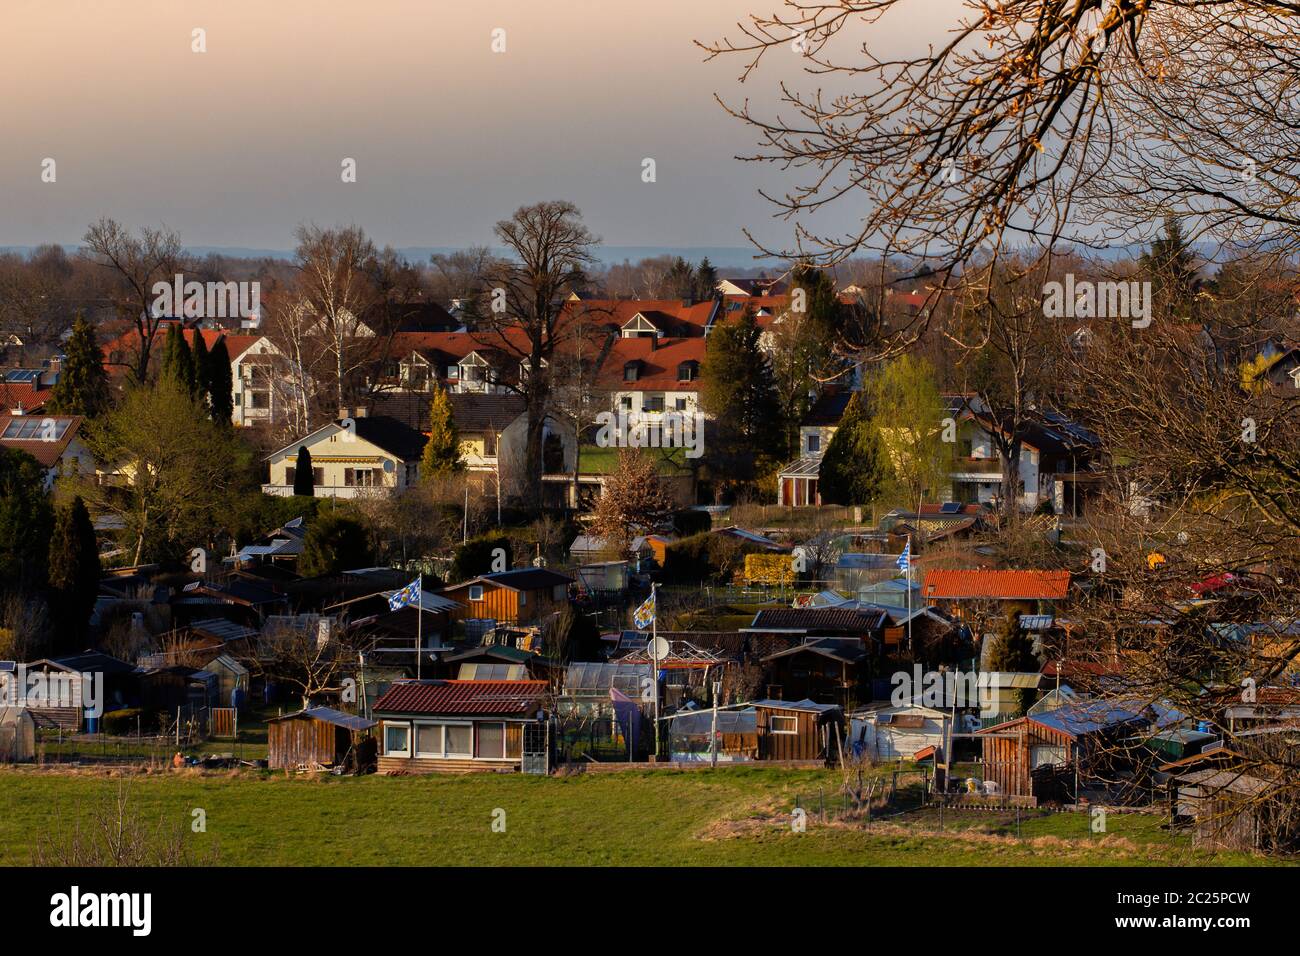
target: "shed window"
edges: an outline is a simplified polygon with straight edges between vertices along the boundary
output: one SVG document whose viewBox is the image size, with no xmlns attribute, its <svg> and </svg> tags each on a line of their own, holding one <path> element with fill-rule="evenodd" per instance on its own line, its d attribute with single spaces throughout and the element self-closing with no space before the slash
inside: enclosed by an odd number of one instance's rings
<svg viewBox="0 0 1300 956">
<path fill-rule="evenodd" d="M 472 601 L 481 601 L 483 598 L 483 594 L 484 590 L 482 585 L 471 585 L 469 588 L 469 599 Z"/>
<path fill-rule="evenodd" d="M 473 726 L 468 724 L 446 724 L 445 729 L 445 752 L 447 756 L 459 756 L 468 757 L 472 756 L 472 748 Z"/>
<path fill-rule="evenodd" d="M 385 724 L 384 731 L 385 755 L 405 758 L 410 756 L 409 740 L 410 730 L 409 725 L 403 724 Z"/>
<path fill-rule="evenodd" d="M 479 723 L 477 726 L 476 757 L 487 758 L 503 758 L 505 754 L 505 723 Z"/>
<path fill-rule="evenodd" d="M 770 734 L 786 734 L 793 735 L 797 734 L 797 718 L 793 716 L 774 714 L 770 716 L 769 727 Z"/>
<path fill-rule="evenodd" d="M 441 756 L 443 752 L 443 743 L 442 738 L 443 726 L 439 724 L 421 724 L 416 726 L 416 754 L 421 757 L 428 756 Z"/>
</svg>

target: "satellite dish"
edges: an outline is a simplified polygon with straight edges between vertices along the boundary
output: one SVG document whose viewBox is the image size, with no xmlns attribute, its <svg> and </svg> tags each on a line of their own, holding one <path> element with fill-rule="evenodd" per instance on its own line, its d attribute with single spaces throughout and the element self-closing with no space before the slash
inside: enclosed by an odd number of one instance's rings
<svg viewBox="0 0 1300 956">
<path fill-rule="evenodd" d="M 393 461 L 388 459 L 384 459 L 383 464 L 383 469 L 385 473 L 393 473 L 395 469 L 395 465 Z"/>
<path fill-rule="evenodd" d="M 646 649 L 648 655 L 652 660 L 657 661 L 665 659 L 670 654 L 670 646 L 667 640 L 659 637 L 655 637 L 648 641 Z"/>
</svg>

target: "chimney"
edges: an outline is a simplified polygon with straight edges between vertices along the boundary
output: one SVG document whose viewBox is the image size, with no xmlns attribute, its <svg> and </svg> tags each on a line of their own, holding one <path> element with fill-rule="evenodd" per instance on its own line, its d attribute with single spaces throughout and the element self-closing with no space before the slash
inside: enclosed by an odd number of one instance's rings
<svg viewBox="0 0 1300 956">
<path fill-rule="evenodd" d="M 37 370 L 31 379 L 32 392 L 39 392 L 42 388 L 43 373 L 41 370 Z"/>
<path fill-rule="evenodd" d="M 338 420 L 346 419 L 354 417 L 352 413 L 353 411 L 351 407 L 347 406 L 338 406 Z"/>
</svg>

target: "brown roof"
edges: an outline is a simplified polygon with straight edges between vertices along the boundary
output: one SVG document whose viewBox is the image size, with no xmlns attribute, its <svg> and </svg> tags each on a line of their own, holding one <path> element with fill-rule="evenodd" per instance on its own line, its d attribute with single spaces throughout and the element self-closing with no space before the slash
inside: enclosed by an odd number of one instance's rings
<svg viewBox="0 0 1300 956">
<path fill-rule="evenodd" d="M 450 715 L 475 715 L 528 716 L 538 709 L 548 683 L 542 680 L 509 681 L 430 680 L 426 681 L 400 681 L 391 685 L 389 689 L 374 705 L 375 713 Z"/>
<path fill-rule="evenodd" d="M 83 420 L 81 416 L 63 416 L 51 417 L 55 423 L 68 423 L 56 440 L 46 441 L 38 439 L 7 439 L 2 437 L 12 421 L 25 422 L 35 420 L 38 425 L 46 419 L 28 415 L 18 416 L 6 414 L 0 416 L 0 447 L 23 451 L 31 455 L 45 468 L 52 468 L 58 461 L 70 443 L 77 435 Z"/>
<path fill-rule="evenodd" d="M 858 634 L 878 630 L 883 624 L 886 614 L 883 610 L 874 608 L 864 609 L 842 608 L 780 608 L 759 610 L 750 626 L 756 629 L 780 631 L 789 630 L 834 630 Z"/>
</svg>

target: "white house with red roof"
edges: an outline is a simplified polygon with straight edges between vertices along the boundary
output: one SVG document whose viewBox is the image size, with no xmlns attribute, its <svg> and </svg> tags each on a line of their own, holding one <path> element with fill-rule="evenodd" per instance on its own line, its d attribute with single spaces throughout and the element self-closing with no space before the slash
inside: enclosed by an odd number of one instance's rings
<svg viewBox="0 0 1300 956">
<path fill-rule="evenodd" d="M 96 466 L 94 458 L 81 434 L 83 419 L 79 416 L 57 416 L 0 414 L 0 447 L 29 454 L 42 466 L 46 475 L 46 488 L 52 487 L 58 477 L 94 474 Z"/>
</svg>

